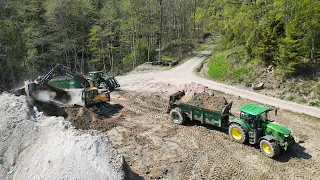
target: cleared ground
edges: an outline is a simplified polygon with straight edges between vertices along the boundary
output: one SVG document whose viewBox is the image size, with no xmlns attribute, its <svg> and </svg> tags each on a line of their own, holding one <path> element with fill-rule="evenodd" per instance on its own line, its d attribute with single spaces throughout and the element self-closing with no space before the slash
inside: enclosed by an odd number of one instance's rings
<svg viewBox="0 0 320 180">
<path fill-rule="evenodd" d="M 320 141 L 317 136 L 320 131 L 320 121 L 304 116 L 281 110 L 278 111 L 278 116 L 273 116 L 270 118 L 294 131 L 293 135 L 298 143 L 288 152 L 282 152 L 279 158 L 275 159 L 271 159 L 263 155 L 256 146 L 244 145 L 233 142 L 229 139 L 227 132 L 208 126 L 203 126 L 195 121 L 182 126 L 176 125 L 172 123 L 169 116 L 166 111 L 168 96 L 173 90 L 181 88 L 173 85 L 168 84 L 164 85 L 155 83 L 148 86 L 149 92 L 144 92 L 130 91 L 129 88 L 134 90 L 139 87 L 128 86 L 124 86 L 122 90 L 116 91 L 112 93 L 112 104 L 119 104 L 123 107 L 112 117 L 100 119 L 88 112 L 85 119 L 87 126 L 83 129 L 97 129 L 104 132 L 109 137 L 112 144 L 125 159 L 128 164 L 136 175 L 132 179 L 225 179 L 317 179 L 320 175 L 319 169 L 320 165 L 320 147 L 319 145 Z M 234 105 L 232 109 L 234 114 L 238 114 L 239 106 L 252 101 L 242 99 L 238 97 L 228 95 L 224 95 L 228 101 L 233 101 Z M 83 115 L 75 119 L 79 123 L 86 113 L 83 109 L 73 109 L 73 114 L 79 113 Z M 109 124 L 106 126 L 101 126 L 101 124 Z M 190 87 L 190 85 L 186 85 L 183 87 Z M 198 87 L 196 84 L 191 87 Z M 197 88 L 190 88 L 194 90 Z"/>
</svg>

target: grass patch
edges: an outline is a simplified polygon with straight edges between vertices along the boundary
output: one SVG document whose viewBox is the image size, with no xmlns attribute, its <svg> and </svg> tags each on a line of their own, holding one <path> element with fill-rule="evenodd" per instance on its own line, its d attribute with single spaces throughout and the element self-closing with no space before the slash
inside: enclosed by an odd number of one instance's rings
<svg viewBox="0 0 320 180">
<path fill-rule="evenodd" d="M 208 72 L 209 76 L 214 79 L 220 81 L 226 81 L 240 83 L 244 83 L 245 85 L 250 84 L 253 82 L 256 75 L 254 72 L 252 67 L 248 67 L 248 64 L 246 64 L 247 59 L 244 52 L 244 48 L 242 47 L 237 47 L 233 49 L 222 50 L 224 49 L 217 50 L 216 48 L 211 59 Z"/>
<path fill-rule="evenodd" d="M 211 59 L 211 61 L 209 67 L 208 73 L 212 78 L 220 80 L 225 80 L 227 78 L 227 74 L 231 69 L 231 65 L 227 62 L 226 61 L 226 57 L 222 54 L 217 54 L 219 55 L 214 55 Z"/>
<path fill-rule="evenodd" d="M 210 50 L 214 49 L 215 45 L 216 44 L 213 44 L 203 43 L 198 46 L 200 47 L 197 47 L 196 51 L 195 49 L 196 53 L 199 53 L 206 50 Z"/>
<path fill-rule="evenodd" d="M 236 79 L 240 79 L 245 76 L 247 76 L 250 71 L 248 70 L 250 69 L 245 68 L 242 68 L 238 69 L 234 71 L 233 70 L 232 77 Z"/>
</svg>

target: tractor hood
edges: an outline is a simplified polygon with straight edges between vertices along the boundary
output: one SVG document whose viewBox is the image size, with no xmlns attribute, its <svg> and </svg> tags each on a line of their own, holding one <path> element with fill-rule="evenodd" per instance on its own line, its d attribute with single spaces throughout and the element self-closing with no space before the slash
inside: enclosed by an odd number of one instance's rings
<svg viewBox="0 0 320 180">
<path fill-rule="evenodd" d="M 283 135 L 287 135 L 287 136 L 291 134 L 291 131 L 288 129 L 280 125 L 279 125 L 271 122 L 267 124 L 267 127 L 274 130 L 275 131 L 277 131 L 283 134 Z"/>
</svg>

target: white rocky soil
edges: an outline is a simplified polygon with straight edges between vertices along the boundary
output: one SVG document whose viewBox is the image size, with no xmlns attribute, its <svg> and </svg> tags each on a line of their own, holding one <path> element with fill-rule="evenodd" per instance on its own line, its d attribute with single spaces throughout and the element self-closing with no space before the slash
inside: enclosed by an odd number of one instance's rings
<svg viewBox="0 0 320 180">
<path fill-rule="evenodd" d="M 0 179 L 8 180 L 15 179 L 44 179 L 48 180 L 53 179 L 123 179 L 125 178 L 123 157 L 117 154 L 116 150 L 112 149 L 107 137 L 104 136 L 95 131 L 88 133 L 84 133 L 71 127 L 71 124 L 62 117 L 47 117 L 41 114 L 36 114 L 33 109 L 28 105 L 26 96 L 16 96 L 6 93 L 0 94 L 0 132 L 1 136 L 0 143 Z"/>
</svg>

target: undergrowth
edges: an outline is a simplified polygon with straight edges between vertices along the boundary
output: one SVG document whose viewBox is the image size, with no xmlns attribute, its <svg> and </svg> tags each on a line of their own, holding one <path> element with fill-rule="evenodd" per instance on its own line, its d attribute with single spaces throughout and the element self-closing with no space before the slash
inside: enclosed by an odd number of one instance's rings
<svg viewBox="0 0 320 180">
<path fill-rule="evenodd" d="M 254 81 L 256 73 L 253 70 L 253 66 L 252 68 L 250 64 L 255 64 L 253 63 L 246 63 L 247 59 L 245 56 L 245 51 L 244 47 L 237 47 L 237 48 L 225 50 L 221 49 L 215 49 L 213 55 L 209 64 L 209 68 L 208 73 L 210 77 L 216 80 L 221 81 L 228 81 L 232 82 L 243 83 L 248 86 L 249 85 Z"/>
</svg>

